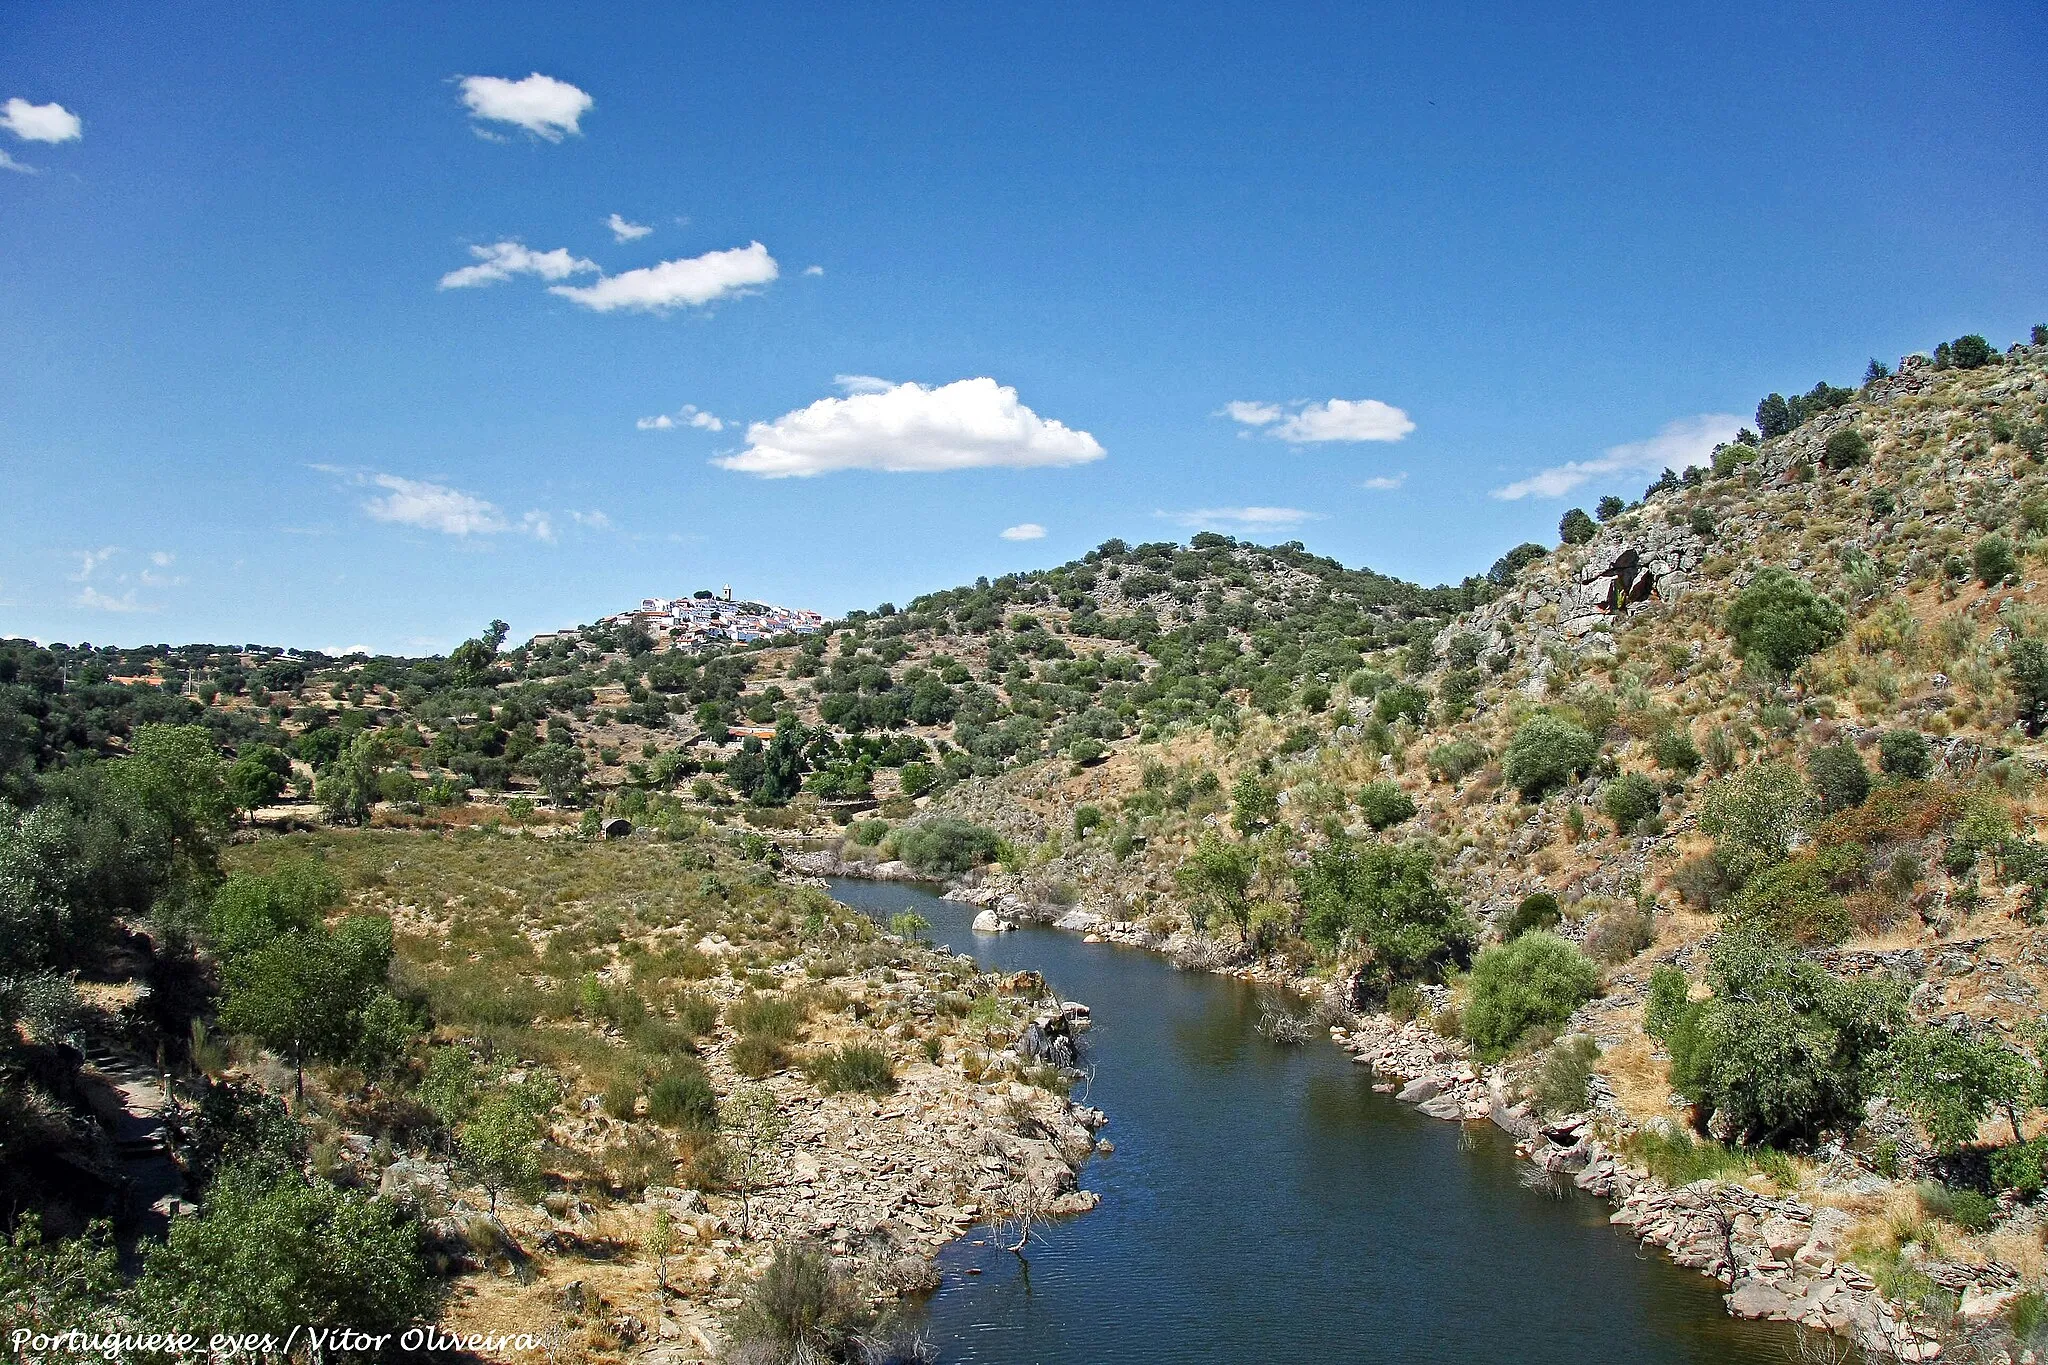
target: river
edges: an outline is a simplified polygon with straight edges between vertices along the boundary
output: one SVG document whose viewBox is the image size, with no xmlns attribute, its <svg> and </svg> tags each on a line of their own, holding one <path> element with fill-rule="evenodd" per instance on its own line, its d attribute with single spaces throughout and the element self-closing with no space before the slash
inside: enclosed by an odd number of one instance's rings
<svg viewBox="0 0 2048 1365">
<path fill-rule="evenodd" d="M 997 970 L 1037 969 L 1063 998 L 1089 1003 L 1095 1025 L 1084 1037 L 1092 1079 L 1075 1097 L 1108 1112 L 1114 1153 L 1090 1161 L 1080 1181 L 1103 1197 L 1098 1210 L 1044 1229 L 1024 1260 L 998 1249 L 979 1228 L 941 1253 L 942 1286 L 928 1302 L 928 1324 L 947 1361 L 1010 1365 L 1114 1365 L 1119 1362 L 1388 1362 L 1515 1361 L 1519 1365 L 1623 1365 L 1629 1362 L 1781 1365 L 1789 1358 L 1790 1328 L 1727 1318 L 1716 1282 L 1671 1265 L 1608 1223 L 1605 1203 L 1573 1190 L 1563 1198 L 1524 1187 L 1511 1138 L 1490 1125 L 1453 1125 L 1430 1119 L 1370 1089 L 1370 1074 L 1324 1037 L 1294 1048 L 1271 1044 L 1256 1032 L 1260 990 L 1231 978 L 1177 971 L 1158 955 L 1035 926 L 998 936 L 971 932 L 974 909 L 911 885 L 836 880 L 832 896 L 881 919 L 908 907 L 933 922 L 935 940 Z"/>
</svg>

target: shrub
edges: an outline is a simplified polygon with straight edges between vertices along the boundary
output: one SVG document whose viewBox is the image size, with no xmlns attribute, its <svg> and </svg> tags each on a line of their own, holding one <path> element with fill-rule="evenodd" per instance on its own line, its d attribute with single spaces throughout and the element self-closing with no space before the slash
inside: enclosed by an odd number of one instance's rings
<svg viewBox="0 0 2048 1365">
<path fill-rule="evenodd" d="M 1925 737 L 1916 730 L 1893 730 L 1885 733 L 1880 740 L 1880 766 L 1887 775 L 1904 779 L 1925 779 L 1933 766 L 1931 750 Z"/>
<path fill-rule="evenodd" d="M 1622 498 L 1614 495 L 1605 495 L 1596 503 L 1595 515 L 1600 522 L 1610 521 L 1615 517 L 1621 515 L 1626 509 L 1626 504 Z"/>
<path fill-rule="evenodd" d="M 1689 732 L 1684 727 L 1673 727 L 1659 732 L 1652 742 L 1652 755 L 1658 766 L 1666 771 L 1688 776 L 1697 771 L 1702 762 L 1702 754 L 1694 743 Z"/>
<path fill-rule="evenodd" d="M 2048 1135 L 2022 1142 L 2013 1143 L 1991 1152 L 1989 1163 L 1992 1182 L 1997 1188 L 2015 1191 L 2021 1198 L 2030 1200 L 2038 1196 L 2048 1184 Z"/>
<path fill-rule="evenodd" d="M 1421 688 L 1411 684 L 1397 684 L 1380 692 L 1375 703 L 1374 716 L 1383 723 L 1392 724 L 1404 716 L 1410 717 L 1419 725 L 1427 719 L 1429 694 Z"/>
<path fill-rule="evenodd" d="M 1255 774 L 1245 773 L 1234 785 L 1232 791 L 1233 810 L 1232 824 L 1240 833 L 1251 834 L 1268 828 L 1278 818 L 1279 806 L 1277 793 L 1272 786 L 1262 781 Z"/>
<path fill-rule="evenodd" d="M 1562 920 L 1562 911 L 1558 898 L 1549 891 L 1538 891 L 1525 896 L 1509 919 L 1503 930 L 1503 941 L 1511 940 L 1534 930 L 1554 928 Z"/>
<path fill-rule="evenodd" d="M 1716 478 L 1727 478 L 1745 466 L 1754 462 L 1759 456 L 1759 451 L 1752 446 L 1740 443 L 1724 446 L 1713 454 L 1712 472 Z"/>
<path fill-rule="evenodd" d="M 1651 1127 L 1632 1133 L 1622 1144 L 1622 1150 L 1674 1190 L 1700 1180 L 1713 1180 L 1746 1173 L 1751 1163 L 1740 1153 L 1720 1143 L 1698 1141 L 1683 1131 Z"/>
<path fill-rule="evenodd" d="M 805 1011 L 797 1000 L 783 994 L 749 994 L 734 1002 L 728 1009 L 728 1022 L 740 1033 L 758 1035 L 781 1043 L 794 1039 L 804 1020 Z"/>
<path fill-rule="evenodd" d="M 1588 932 L 1585 939 L 1585 949 L 1591 956 L 1608 963 L 1625 962 L 1648 948 L 1654 940 L 1654 923 L 1652 915 L 1645 909 L 1635 906 L 1623 906 L 1604 912 Z"/>
<path fill-rule="evenodd" d="M 1872 454 L 1870 446 L 1861 431 L 1854 428 L 1848 428 L 1829 435 L 1824 447 L 1824 464 L 1831 471 L 1842 471 L 1867 462 Z"/>
<path fill-rule="evenodd" d="M 1819 747 L 1808 758 L 1807 771 L 1817 797 L 1821 813 L 1828 814 L 1860 806 L 1868 795 L 1871 783 L 1868 770 L 1853 744 L 1845 740 Z"/>
<path fill-rule="evenodd" d="M 1572 508 L 1564 514 L 1559 523 L 1559 537 L 1563 544 L 1583 544 L 1592 540 L 1597 532 L 1597 524 L 1582 508 Z"/>
<path fill-rule="evenodd" d="M 1716 857 L 1731 880 L 1739 885 L 1764 868 L 1784 859 L 1793 840 L 1806 828 L 1812 800 L 1797 772 L 1782 762 L 1755 763 L 1711 784 L 1702 798 L 1700 828 L 1717 839 Z"/>
<path fill-rule="evenodd" d="M 1627 834 L 1658 813 L 1661 802 L 1661 791 L 1656 783 L 1643 774 L 1630 772 L 1622 775 L 1605 784 L 1601 797 L 1602 811 L 1613 823 L 1617 834 Z"/>
<path fill-rule="evenodd" d="M 1484 765 L 1488 756 L 1484 747 L 1469 739 L 1459 739 L 1440 745 L 1430 751 L 1425 760 L 1426 769 L 1436 780 L 1455 784 Z"/>
<path fill-rule="evenodd" d="M 1539 1112 L 1552 1116 L 1576 1113 L 1585 1110 L 1594 1063 L 1600 1054 L 1595 1039 L 1585 1035 L 1577 1035 L 1553 1044 L 1546 1052 L 1532 1079 L 1532 1092 Z"/>
<path fill-rule="evenodd" d="M 1975 544 L 1972 554 L 1972 567 L 1979 581 L 1987 586 L 1995 586 L 2010 578 L 2016 578 L 2020 571 L 2020 564 L 2012 543 L 2002 535 L 1992 534 L 1980 538 Z"/>
<path fill-rule="evenodd" d="M 613 1119 L 629 1120 L 636 1116 L 639 1097 L 639 1087 L 636 1081 L 622 1077 L 613 1079 L 606 1087 L 601 1098 L 604 1112 Z"/>
<path fill-rule="evenodd" d="M 1698 909 L 1711 912 L 1735 890 L 1735 885 L 1718 855 L 1712 850 L 1682 859 L 1671 874 L 1670 883 L 1686 903 Z"/>
<path fill-rule="evenodd" d="M 1303 913 L 1303 935 L 1314 945 L 1329 953 L 1355 942 L 1371 951 L 1369 971 L 1381 991 L 1399 981 L 1438 974 L 1469 951 L 1473 928 L 1462 909 L 1438 886 L 1429 850 L 1421 845 L 1358 844 L 1340 836 L 1312 854 L 1307 865 L 1295 872 Z"/>
<path fill-rule="evenodd" d="M 731 1335 L 737 1345 L 766 1347 L 772 1360 L 834 1360 L 852 1357 L 848 1354 L 873 1321 L 873 1315 L 857 1292 L 818 1245 L 785 1243 L 777 1245 L 772 1261 L 746 1295 L 731 1322 Z"/>
<path fill-rule="evenodd" d="M 2013 640 L 2009 648 L 2006 661 L 2008 676 L 2018 704 L 2019 716 L 2029 735 L 2039 736 L 2048 720 L 2048 642 L 2024 637 Z"/>
<path fill-rule="evenodd" d="M 1519 545 L 1497 560 L 1487 573 L 1486 578 L 1496 586 L 1504 588 L 1512 584 L 1524 568 L 1547 555 L 1548 549 L 1532 542 Z"/>
<path fill-rule="evenodd" d="M 847 833 L 850 840 L 857 845 L 868 847 L 879 847 L 891 828 L 887 821 L 873 818 L 862 818 L 854 821 L 847 826 Z"/>
<path fill-rule="evenodd" d="M 716 1128 L 718 1119 L 718 1097 L 702 1066 L 690 1066 L 661 1077 L 649 1088 L 647 1096 L 648 1118 L 665 1125 L 706 1131 Z"/>
<path fill-rule="evenodd" d="M 1591 765 L 1599 752 L 1598 740 L 1578 726 L 1546 713 L 1533 716 L 1517 730 L 1503 758 L 1504 778 L 1528 800 L 1539 799 Z"/>
<path fill-rule="evenodd" d="M 816 1056 L 805 1064 L 805 1070 L 826 1094 L 850 1091 L 880 1095 L 893 1092 L 896 1086 L 891 1058 L 881 1047 L 864 1044 L 849 1044 Z"/>
<path fill-rule="evenodd" d="M 1654 969 L 1650 977 L 1644 1015 L 1644 1031 L 1653 1038 L 1666 1041 L 1688 1008 L 1690 983 L 1683 971 L 1674 966 L 1664 965 Z"/>
<path fill-rule="evenodd" d="M 995 860 L 1000 856 L 1004 843 L 994 831 L 954 817 L 939 817 L 896 833 L 898 856 L 916 872 L 934 878 L 953 877 Z"/>
<path fill-rule="evenodd" d="M 1762 869 L 1735 896 L 1730 907 L 1733 914 L 1745 922 L 1761 925 L 1776 938 L 1805 945 L 1837 944 L 1849 936 L 1855 926 L 1846 904 L 1831 889 L 1828 873 L 1819 858 L 1803 856 Z"/>
<path fill-rule="evenodd" d="M 1581 1005 L 1598 993 L 1601 981 L 1598 967 L 1574 946 L 1546 931 L 1532 931 L 1505 945 L 1486 949 L 1475 962 L 1470 975 L 1469 996 L 1461 1015 L 1464 1035 L 1485 1054 L 1498 1055 L 1509 1050 L 1532 1028 L 1560 1026 Z"/>
<path fill-rule="evenodd" d="M 1920 1211 L 1924 1216 L 1946 1221 L 1965 1231 L 1979 1233 L 1990 1230 L 1996 1208 L 1994 1202 L 1979 1191 L 1948 1186 L 1924 1180 L 1916 1185 L 1915 1192 Z"/>
<path fill-rule="evenodd" d="M 1357 804 L 1368 824 L 1376 831 L 1385 830 L 1414 816 L 1417 809 L 1413 801 L 1399 785 L 1391 781 L 1377 781 L 1366 785 L 1359 791 Z"/>
<path fill-rule="evenodd" d="M 1995 363 L 1999 355 L 1983 336 L 1969 333 L 1946 345 L 1948 363 L 1959 369 L 1975 369 Z"/>
<path fill-rule="evenodd" d="M 1847 630 L 1843 610 L 1789 572 L 1773 568 L 1760 571 L 1735 599 L 1727 612 L 1726 625 L 1744 659 L 1755 659 L 1780 672 L 1789 672 L 1810 655 L 1837 642 Z"/>
<path fill-rule="evenodd" d="M 783 1042 L 765 1035 L 749 1033 L 741 1036 L 731 1048 L 730 1059 L 736 1070 L 749 1077 L 756 1079 L 782 1069 L 788 1062 L 788 1050 Z"/>
</svg>

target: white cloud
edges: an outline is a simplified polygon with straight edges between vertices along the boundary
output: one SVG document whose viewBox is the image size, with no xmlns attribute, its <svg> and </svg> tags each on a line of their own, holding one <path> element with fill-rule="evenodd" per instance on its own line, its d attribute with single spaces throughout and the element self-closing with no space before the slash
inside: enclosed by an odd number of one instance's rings
<svg viewBox="0 0 2048 1365">
<path fill-rule="evenodd" d="M 79 571 L 71 576 L 73 581 L 86 582 L 114 556 L 120 553 L 120 547 L 108 546 L 99 549 L 77 552 L 80 563 Z"/>
<path fill-rule="evenodd" d="M 895 387 L 895 382 L 869 375 L 851 374 L 839 374 L 834 377 L 834 385 L 846 394 L 883 393 Z"/>
<path fill-rule="evenodd" d="M 386 490 L 363 503 L 363 508 L 374 520 L 463 538 L 517 532 L 553 544 L 557 535 L 549 515 L 539 511 L 527 511 L 516 521 L 506 515 L 496 504 L 449 486 L 382 473 L 348 475 L 352 483 Z"/>
<path fill-rule="evenodd" d="M 667 430 L 682 426 L 715 432 L 724 431 L 726 424 L 723 419 L 686 403 L 673 417 L 667 414 L 637 419 L 636 428 L 642 430 Z"/>
<path fill-rule="evenodd" d="M 38 106 L 16 96 L 9 99 L 0 111 L 0 125 L 22 140 L 53 144 L 76 140 L 82 137 L 82 120 L 56 102 Z"/>
<path fill-rule="evenodd" d="M 1260 506 L 1242 506 L 1195 509 L 1179 512 L 1159 511 L 1156 515 L 1172 520 L 1183 526 L 1195 529 L 1227 527 L 1246 530 L 1266 530 L 1295 526 L 1307 521 L 1322 519 L 1320 515 L 1297 508 Z"/>
<path fill-rule="evenodd" d="M 0 151 L 0 170 L 6 170 L 31 175 L 40 173 L 39 168 L 17 161 L 4 151 Z"/>
<path fill-rule="evenodd" d="M 815 277 L 822 277 L 826 272 L 822 266 L 814 264 L 806 267 L 802 273 L 806 276 Z"/>
<path fill-rule="evenodd" d="M 1028 522 L 1006 528 L 999 533 L 1001 538 L 1011 541 L 1032 541 L 1044 538 L 1046 534 L 1046 528 L 1040 524 Z"/>
<path fill-rule="evenodd" d="M 654 229 L 650 226 L 634 223 L 624 219 L 620 214 L 613 212 L 606 221 L 606 225 L 614 235 L 616 241 L 622 243 L 636 240 L 652 233 Z"/>
<path fill-rule="evenodd" d="M 485 76 L 465 76 L 460 83 L 463 102 L 475 119 L 518 126 L 548 141 L 559 142 L 565 134 L 580 134 L 579 119 L 594 106 L 592 97 L 575 86 L 534 72 L 522 80 Z"/>
<path fill-rule="evenodd" d="M 713 462 L 725 468 L 769 478 L 806 477 L 850 468 L 897 472 L 933 472 L 973 468 L 1070 466 L 1102 459 L 1106 452 L 1091 434 L 1042 418 L 1018 401 L 1016 390 L 985 377 L 965 379 L 934 388 L 907 382 L 879 391 L 857 391 L 844 398 L 826 398 L 769 422 L 749 425 L 746 450 Z"/>
<path fill-rule="evenodd" d="M 613 524 L 607 514 L 600 509 L 587 512 L 572 510 L 567 514 L 574 523 L 587 529 L 598 530 L 609 530 Z"/>
<path fill-rule="evenodd" d="M 152 563 L 158 567 L 168 567 L 174 562 L 176 557 L 174 553 L 160 550 L 151 553 L 150 558 Z"/>
<path fill-rule="evenodd" d="M 1566 462 L 1494 490 L 1492 496 L 1506 501 L 1530 497 L 1559 497 L 1593 480 L 1629 475 L 1654 475 L 1668 468 L 1676 471 L 1711 463 L 1713 446 L 1731 440 L 1746 420 L 1734 414 L 1706 413 L 1670 421 L 1655 437 L 1609 447 L 1601 456 L 1587 460 Z"/>
<path fill-rule="evenodd" d="M 117 597 L 103 592 L 88 584 L 81 591 L 75 600 L 76 605 L 92 609 L 116 613 L 146 612 L 154 609 L 138 602 L 133 589 Z"/>
<path fill-rule="evenodd" d="M 548 280 L 561 280 L 577 273 L 599 271 L 595 262 L 572 256 L 564 247 L 538 253 L 512 239 L 487 245 L 472 245 L 469 249 L 478 263 L 451 271 L 441 277 L 437 287 L 444 290 L 479 286 L 506 281 L 519 274 L 532 274 Z"/>
<path fill-rule="evenodd" d="M 746 247 L 708 253 L 694 258 L 681 258 L 603 278 L 588 286 L 555 285 L 550 291 L 601 313 L 622 309 L 660 312 L 680 306 L 701 306 L 776 280 L 780 269 L 763 244 L 755 241 Z"/>
<path fill-rule="evenodd" d="M 1403 410 L 1375 399 L 1350 400 L 1334 398 L 1321 402 L 1299 402 L 1285 406 L 1263 402 L 1239 400 L 1226 404 L 1217 414 L 1289 444 L 1340 442 L 1397 442 L 1413 431 L 1416 425 Z"/>
<path fill-rule="evenodd" d="M 1390 491 L 1398 489 L 1403 486 L 1408 474 L 1404 471 L 1390 476 L 1377 476 L 1364 480 L 1360 486 L 1364 489 L 1372 491 Z"/>
</svg>

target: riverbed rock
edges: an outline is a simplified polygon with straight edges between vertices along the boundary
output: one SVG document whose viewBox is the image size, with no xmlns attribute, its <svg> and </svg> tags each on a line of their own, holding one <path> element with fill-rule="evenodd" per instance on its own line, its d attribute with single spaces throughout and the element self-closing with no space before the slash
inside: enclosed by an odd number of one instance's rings
<svg viewBox="0 0 2048 1365">
<path fill-rule="evenodd" d="M 1001 933 L 1013 931 L 1018 927 L 1014 921 L 1002 918 L 992 909 L 985 908 L 976 915 L 971 926 L 973 933 Z"/>
</svg>

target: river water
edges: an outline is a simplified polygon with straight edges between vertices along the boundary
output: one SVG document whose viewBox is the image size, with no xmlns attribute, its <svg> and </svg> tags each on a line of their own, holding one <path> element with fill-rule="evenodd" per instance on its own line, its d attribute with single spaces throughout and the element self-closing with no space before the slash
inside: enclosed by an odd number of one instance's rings
<svg viewBox="0 0 2048 1365">
<path fill-rule="evenodd" d="M 1716 1282 L 1672 1266 L 1608 1223 L 1606 1204 L 1574 1190 L 1562 1199 L 1523 1187 L 1511 1139 L 1492 1126 L 1432 1121 L 1370 1088 L 1370 1074 L 1324 1037 L 1294 1048 L 1258 1036 L 1259 988 L 1210 974 L 1178 972 L 1157 955 L 1036 926 L 999 936 L 972 933 L 973 908 L 903 884 L 834 881 L 832 896 L 881 919 L 909 907 L 933 922 L 935 940 L 996 970 L 1037 969 L 1063 998 L 1089 1003 L 1095 1026 L 1083 1036 L 1094 1078 L 1076 1098 L 1106 1110 L 1115 1151 L 1084 1166 L 1080 1182 L 1103 1197 L 1098 1210 L 1044 1229 L 1024 1260 L 1001 1250 L 979 1228 L 941 1253 L 944 1282 L 926 1311 L 945 1361 L 1035 1365 L 1110 1365 L 1121 1362 L 1514 1362 L 1518 1365 L 1622 1365 L 1627 1362 L 1783 1363 L 1791 1357 L 1789 1328 L 1727 1318 Z"/>
</svg>

